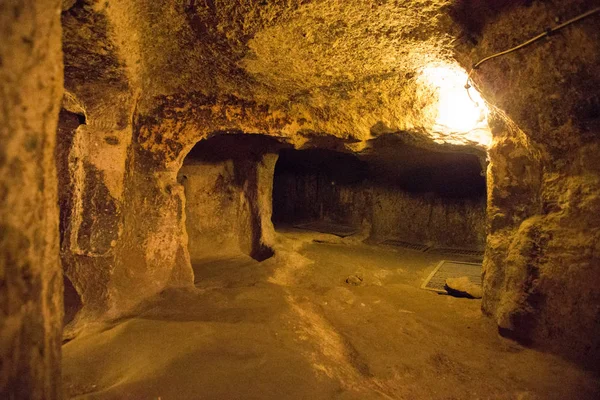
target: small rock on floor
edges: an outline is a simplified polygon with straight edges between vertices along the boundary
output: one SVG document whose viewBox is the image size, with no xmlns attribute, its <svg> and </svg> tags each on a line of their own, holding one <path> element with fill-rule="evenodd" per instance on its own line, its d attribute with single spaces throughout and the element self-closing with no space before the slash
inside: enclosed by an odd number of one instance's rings
<svg viewBox="0 0 600 400">
<path fill-rule="evenodd" d="M 482 290 L 481 286 L 473 283 L 468 277 L 465 276 L 457 278 L 447 278 L 445 284 L 445 288 L 449 294 L 457 297 L 461 297 L 474 298 L 478 299 L 482 297 Z"/>
<path fill-rule="evenodd" d="M 345 282 L 350 285 L 357 286 L 362 284 L 363 280 L 363 279 L 361 276 L 357 275 L 352 275 L 347 278 L 346 278 Z"/>
</svg>

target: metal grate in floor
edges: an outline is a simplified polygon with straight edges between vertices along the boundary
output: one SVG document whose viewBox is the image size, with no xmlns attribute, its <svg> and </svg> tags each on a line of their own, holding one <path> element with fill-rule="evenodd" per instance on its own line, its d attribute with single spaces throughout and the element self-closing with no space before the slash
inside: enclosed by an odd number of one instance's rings
<svg viewBox="0 0 600 400">
<path fill-rule="evenodd" d="M 471 263 L 442 260 L 427 278 L 420 288 L 433 291 L 440 293 L 447 293 L 444 287 L 447 278 L 456 278 L 466 276 L 474 283 L 481 285 L 481 279 L 482 265 L 478 263 Z"/>
<path fill-rule="evenodd" d="M 484 251 L 482 250 L 467 249 L 449 248 L 432 248 L 428 251 L 429 253 L 438 254 L 463 255 L 467 256 L 484 257 Z"/>
<path fill-rule="evenodd" d="M 387 239 L 380 243 L 380 244 L 404 248 L 418 251 L 423 252 L 427 251 L 429 248 L 429 246 L 422 244 L 413 243 L 407 242 L 401 240 L 393 239 Z"/>
</svg>

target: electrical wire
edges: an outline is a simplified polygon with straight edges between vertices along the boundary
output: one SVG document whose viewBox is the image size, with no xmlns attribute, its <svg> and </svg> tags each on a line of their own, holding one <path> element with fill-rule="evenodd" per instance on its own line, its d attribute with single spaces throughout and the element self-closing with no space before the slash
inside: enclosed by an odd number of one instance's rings
<svg viewBox="0 0 600 400">
<path fill-rule="evenodd" d="M 505 55 L 523 48 L 547 36 L 549 36 L 571 24 L 579 21 L 590 16 L 600 12 L 600 7 L 590 10 L 571 19 L 552 28 L 548 28 L 546 31 L 516 46 L 495 54 L 486 57 L 474 64 L 468 75 L 465 87 L 468 90 L 471 86 L 471 77 L 475 69 L 477 69 L 484 63 L 499 56 Z"/>
</svg>

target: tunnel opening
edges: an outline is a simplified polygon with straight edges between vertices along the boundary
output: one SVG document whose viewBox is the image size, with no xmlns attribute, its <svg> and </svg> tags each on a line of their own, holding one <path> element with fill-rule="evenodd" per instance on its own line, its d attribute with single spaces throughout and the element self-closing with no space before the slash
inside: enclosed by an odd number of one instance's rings
<svg viewBox="0 0 600 400">
<path fill-rule="evenodd" d="M 299 150 L 285 149 L 279 153 L 279 158 L 275 168 L 273 194 L 273 223 L 277 225 L 287 224 L 292 225 L 311 222 L 317 220 L 329 221 L 344 224 L 351 224 L 356 223 L 356 216 L 352 215 L 349 208 L 340 203 L 338 187 L 348 188 L 357 192 L 368 173 L 367 164 L 351 154 L 322 149 Z"/>
<path fill-rule="evenodd" d="M 64 300 L 63 304 L 64 306 L 64 311 L 63 324 L 66 325 L 73 321 L 83 305 L 79 294 L 75 288 L 71 280 L 67 276 L 66 274 L 63 274 Z"/>
<path fill-rule="evenodd" d="M 486 184 L 482 164 L 477 154 L 433 150 L 387 140 L 376 140 L 364 152 L 353 154 L 320 149 L 302 150 L 282 149 L 275 169 L 273 195 L 273 222 L 277 230 L 289 227 L 312 229 L 344 237 L 359 232 L 365 232 L 374 240 L 394 239 L 434 246 L 484 250 L 485 240 Z"/>
<path fill-rule="evenodd" d="M 178 182 L 183 185 L 186 201 L 185 211 L 189 253 L 193 265 L 202 263 L 209 259 L 232 257 L 242 254 L 248 256 L 257 261 L 262 261 L 274 255 L 272 248 L 264 243 L 261 215 L 265 210 L 260 200 L 265 182 L 262 175 L 270 157 L 275 157 L 280 145 L 277 140 L 263 135 L 220 134 L 198 142 L 187 155 L 178 174 Z M 266 181 L 270 190 L 271 180 Z"/>
</svg>

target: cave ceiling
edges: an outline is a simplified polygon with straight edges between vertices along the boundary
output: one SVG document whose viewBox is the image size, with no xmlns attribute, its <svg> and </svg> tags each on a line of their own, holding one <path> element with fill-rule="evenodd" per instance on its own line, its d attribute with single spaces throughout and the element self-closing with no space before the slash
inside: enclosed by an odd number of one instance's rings
<svg viewBox="0 0 600 400">
<path fill-rule="evenodd" d="M 437 143 L 479 145 L 478 139 L 461 132 L 436 130 L 436 106 L 439 96 L 435 84 L 424 78 L 423 71 L 432 66 L 447 67 L 464 74 L 456 60 L 456 48 L 461 45 L 463 62 L 477 39 L 479 26 L 465 26 L 460 19 L 465 2 L 449 0 L 279 0 L 115 0 L 111 1 L 73 0 L 63 2 L 63 42 L 65 57 L 66 108 L 84 111 L 90 123 L 123 125 L 135 110 L 144 124 L 164 125 L 162 130 L 177 130 L 179 140 L 211 119 L 208 130 L 265 133 L 286 138 L 299 146 L 323 135 L 339 138 L 349 148 L 360 149 L 378 135 L 401 132 Z M 492 1 L 498 10 L 520 2 Z M 455 84 L 463 85 L 463 77 L 459 74 Z M 494 7 L 486 7 L 487 15 L 494 12 Z M 178 120 L 163 128 L 168 119 Z"/>
</svg>

